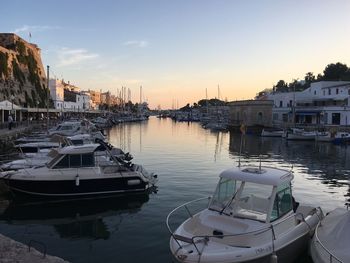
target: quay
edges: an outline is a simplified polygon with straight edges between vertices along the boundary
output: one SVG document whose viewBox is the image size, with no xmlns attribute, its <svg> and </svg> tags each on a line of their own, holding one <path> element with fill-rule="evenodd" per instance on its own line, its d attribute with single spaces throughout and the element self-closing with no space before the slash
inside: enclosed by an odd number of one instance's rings
<svg viewBox="0 0 350 263">
<path fill-rule="evenodd" d="M 0 152 L 4 152 L 11 148 L 13 146 L 13 142 L 18 138 L 26 134 L 30 134 L 32 132 L 36 130 L 40 130 L 45 124 L 46 123 L 42 122 L 35 121 L 30 123 L 25 122 L 21 122 L 15 123 L 12 129 L 10 130 L 8 129 L 8 125 L 0 125 Z"/>
<path fill-rule="evenodd" d="M 69 262 L 54 256 L 44 254 L 32 247 L 16 241 L 5 236 L 0 233 L 0 262 L 4 262 L 8 263 L 12 262 L 33 263 L 60 263 Z M 34 246 L 34 241 L 33 244 Z"/>
</svg>

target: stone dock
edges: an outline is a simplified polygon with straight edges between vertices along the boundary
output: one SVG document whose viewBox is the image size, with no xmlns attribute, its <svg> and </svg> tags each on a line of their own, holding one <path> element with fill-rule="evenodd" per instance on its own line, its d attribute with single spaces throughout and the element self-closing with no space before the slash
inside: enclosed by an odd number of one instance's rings
<svg viewBox="0 0 350 263">
<path fill-rule="evenodd" d="M 44 244 L 37 242 L 33 240 L 28 243 L 28 245 L 18 242 L 10 238 L 0 234 L 0 263 L 45 263 L 62 263 L 69 262 L 60 258 L 46 254 L 46 248 Z M 10 203 L 10 201 L 6 199 L 0 193 L 0 214 L 4 212 Z M 6 187 L 3 183 L 1 191 L 3 191 Z M 40 252 L 34 248 L 38 248 L 43 252 Z"/>
<path fill-rule="evenodd" d="M 1 234 L 0 235 L 0 263 L 10 263 L 14 262 L 19 263 L 60 263 L 69 262 L 54 256 L 47 255 L 44 251 L 40 253 L 35 247 L 42 249 L 42 245 L 34 241 L 30 245 L 30 246 L 16 241 Z M 11 130 L 5 129 L 0 129 L 0 152 L 4 153 L 8 150 L 13 147 L 14 140 L 23 135 L 31 132 L 36 129 L 38 129 L 39 125 L 30 125 L 26 126 L 16 127 Z M 1 180 L 0 185 L 0 195 L 6 194 L 8 190 L 5 184 Z"/>
<path fill-rule="evenodd" d="M 65 263 L 69 262 L 54 256 L 46 255 L 32 247 L 30 247 L 0 234 L 0 263 L 10 263 L 14 262 L 19 263 Z"/>
<path fill-rule="evenodd" d="M 27 134 L 37 128 L 36 124 L 31 126 L 22 126 L 14 128 L 10 130 L 6 129 L 0 129 L 0 151 L 1 153 L 6 152 L 9 148 L 13 147 L 13 144 L 16 139 L 25 134 Z"/>
</svg>

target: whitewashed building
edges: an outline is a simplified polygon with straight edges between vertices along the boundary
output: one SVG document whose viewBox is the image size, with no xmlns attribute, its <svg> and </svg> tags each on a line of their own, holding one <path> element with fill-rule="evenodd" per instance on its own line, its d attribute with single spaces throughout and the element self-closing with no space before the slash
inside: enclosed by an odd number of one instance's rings
<svg viewBox="0 0 350 263">
<path fill-rule="evenodd" d="M 57 109 L 63 112 L 82 112 L 91 109 L 91 98 L 89 93 L 85 92 L 81 92 L 79 88 L 73 85 L 66 83 L 62 80 L 50 79 L 49 85 L 51 98 L 53 99 L 55 109 Z"/>
<path fill-rule="evenodd" d="M 305 90 L 300 92 L 274 93 L 267 94 L 266 99 L 275 101 L 274 102 L 272 113 L 273 124 L 280 126 L 291 124 L 301 124 L 349 126 L 350 124 L 350 81 L 321 81 L 319 82 L 311 83 L 311 86 Z"/>
<path fill-rule="evenodd" d="M 49 86 L 51 98 L 53 101 L 55 110 L 56 109 L 63 109 L 64 105 L 64 84 L 62 80 L 54 79 L 50 79 L 49 82 Z"/>
</svg>

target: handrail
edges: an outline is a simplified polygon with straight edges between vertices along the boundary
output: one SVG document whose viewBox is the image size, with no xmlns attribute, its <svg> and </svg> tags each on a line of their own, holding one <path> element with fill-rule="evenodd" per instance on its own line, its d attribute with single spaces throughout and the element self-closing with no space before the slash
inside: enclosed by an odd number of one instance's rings
<svg viewBox="0 0 350 263">
<path fill-rule="evenodd" d="M 317 225 L 315 231 L 315 241 L 319 244 L 320 244 L 323 249 L 326 253 L 328 253 L 330 261 L 331 262 L 333 262 L 333 259 L 337 260 L 339 263 L 343 263 L 343 261 L 342 261 L 329 251 L 325 246 L 320 240 L 318 236 L 318 229 L 320 225 L 321 227 L 321 220 Z"/>
<path fill-rule="evenodd" d="M 210 200 L 211 198 L 211 196 L 207 197 L 204 197 L 193 200 L 185 203 L 175 208 L 168 214 L 166 219 L 166 223 L 168 230 L 172 236 L 173 234 L 173 233 L 169 225 L 169 219 L 172 214 L 179 209 L 183 207 L 188 205 L 189 204 L 197 202 L 203 200 L 207 199 Z M 190 215 L 192 218 L 191 214 Z"/>
</svg>

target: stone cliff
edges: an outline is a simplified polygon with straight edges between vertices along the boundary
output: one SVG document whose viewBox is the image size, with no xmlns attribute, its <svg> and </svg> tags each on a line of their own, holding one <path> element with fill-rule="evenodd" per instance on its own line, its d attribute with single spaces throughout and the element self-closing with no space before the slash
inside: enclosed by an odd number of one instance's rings
<svg viewBox="0 0 350 263">
<path fill-rule="evenodd" d="M 13 102 L 18 105 L 24 107 L 46 107 L 47 98 L 46 77 L 41 58 L 40 50 L 37 45 L 27 42 L 15 34 L 9 33 L 0 33 L 0 101 L 7 100 L 11 101 L 12 95 L 14 98 Z"/>
</svg>

